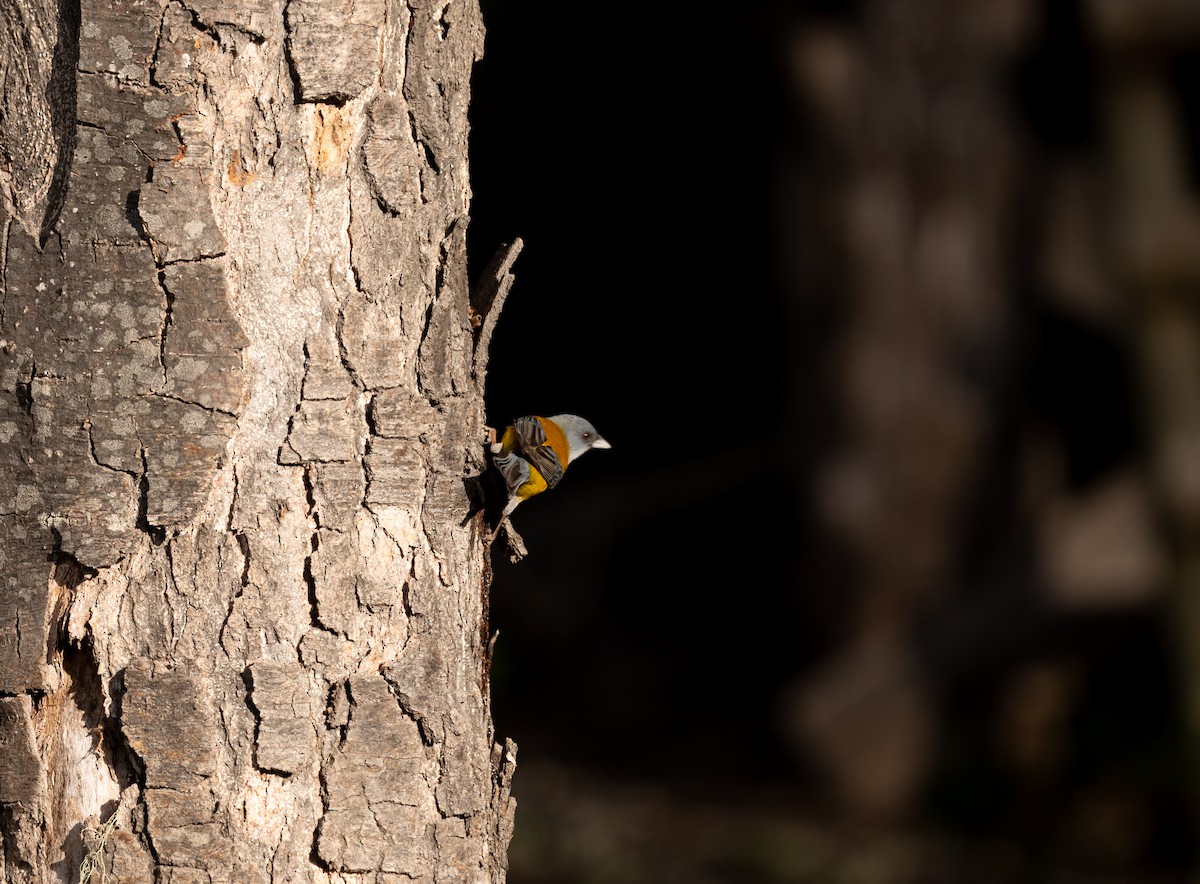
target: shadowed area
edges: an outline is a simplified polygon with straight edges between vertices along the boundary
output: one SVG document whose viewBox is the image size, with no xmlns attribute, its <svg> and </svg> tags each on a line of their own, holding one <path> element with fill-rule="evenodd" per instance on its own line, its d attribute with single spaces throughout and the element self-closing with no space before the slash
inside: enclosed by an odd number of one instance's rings
<svg viewBox="0 0 1200 884">
<path fill-rule="evenodd" d="M 473 75 L 471 257 L 476 276 L 500 243 L 523 238 L 514 286 L 494 333 L 487 392 L 489 421 L 568 410 L 585 415 L 614 447 L 575 464 L 558 487 L 513 514 L 530 556 L 515 566 L 497 560 L 490 621 L 500 632 L 491 673 L 496 730 L 521 744 L 511 882 L 1181 881 L 1194 866 L 1198 795 L 1190 778 L 1200 722 L 1194 608 L 1200 497 L 1200 321 L 1193 298 L 1200 276 L 1200 15 L 1181 4 L 1078 0 L 759 2 L 712 15 L 685 4 L 659 4 L 625 16 L 485 0 L 486 53 Z"/>
</svg>

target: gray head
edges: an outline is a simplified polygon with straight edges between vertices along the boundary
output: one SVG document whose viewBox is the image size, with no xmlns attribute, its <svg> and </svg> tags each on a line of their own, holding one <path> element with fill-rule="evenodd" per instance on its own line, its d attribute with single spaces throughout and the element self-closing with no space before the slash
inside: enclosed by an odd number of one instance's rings
<svg viewBox="0 0 1200 884">
<path fill-rule="evenodd" d="M 569 463 L 591 448 L 601 449 L 611 449 L 610 443 L 598 434 L 592 424 L 583 418 L 572 414 L 560 414 L 548 418 L 562 429 L 567 438 L 569 449 Z"/>
</svg>

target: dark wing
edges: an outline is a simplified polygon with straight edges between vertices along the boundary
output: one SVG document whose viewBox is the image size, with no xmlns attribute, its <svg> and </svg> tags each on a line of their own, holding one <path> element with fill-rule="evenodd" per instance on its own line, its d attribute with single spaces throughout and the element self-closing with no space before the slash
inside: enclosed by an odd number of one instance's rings
<svg viewBox="0 0 1200 884">
<path fill-rule="evenodd" d="M 515 494 L 518 489 L 529 480 L 531 473 L 530 464 L 517 453 L 513 452 L 505 455 L 498 455 L 493 457 L 493 462 L 505 480 L 507 490 L 510 495 Z"/>
<path fill-rule="evenodd" d="M 516 436 L 520 453 L 542 476 L 549 488 L 554 488 L 562 478 L 564 468 L 555 452 L 547 443 L 547 438 L 543 427 L 535 416 L 516 418 L 511 424 Z"/>
<path fill-rule="evenodd" d="M 547 438 L 543 427 L 536 417 L 528 416 L 514 419 L 510 425 L 515 434 L 517 442 L 517 448 L 523 450 L 535 448 L 545 444 Z"/>
</svg>

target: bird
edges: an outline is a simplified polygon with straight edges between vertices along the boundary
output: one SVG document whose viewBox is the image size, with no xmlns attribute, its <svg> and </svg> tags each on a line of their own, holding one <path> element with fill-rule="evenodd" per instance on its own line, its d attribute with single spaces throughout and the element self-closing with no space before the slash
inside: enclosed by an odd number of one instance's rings
<svg viewBox="0 0 1200 884">
<path fill-rule="evenodd" d="M 585 418 L 573 414 L 560 414 L 549 417 L 526 416 L 513 419 L 497 440 L 495 430 L 489 430 L 490 448 L 493 462 L 504 479 L 508 496 L 505 507 L 489 539 L 494 540 L 501 527 L 520 503 L 557 485 L 569 464 L 590 449 L 608 449 L 612 447 Z"/>
</svg>

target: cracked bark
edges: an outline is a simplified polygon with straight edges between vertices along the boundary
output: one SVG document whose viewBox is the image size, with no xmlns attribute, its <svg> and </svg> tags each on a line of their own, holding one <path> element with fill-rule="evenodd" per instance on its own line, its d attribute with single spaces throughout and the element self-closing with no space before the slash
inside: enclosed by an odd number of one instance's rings
<svg viewBox="0 0 1200 884">
<path fill-rule="evenodd" d="M 134 881 L 502 881 L 514 808 L 509 792 L 516 747 L 493 740 L 486 675 L 487 546 L 466 490 L 484 466 L 481 438 L 486 336 L 480 346 L 466 286 L 467 106 L 471 66 L 481 53 L 483 30 L 475 0 L 359 0 L 341 5 L 281 0 L 0 0 L 10 27 L 0 39 L 0 193 L 0 879 L 7 882 L 75 881 L 85 852 L 98 850 L 109 873 Z M 95 827 L 112 819 L 116 833 L 101 846 Z"/>
</svg>

